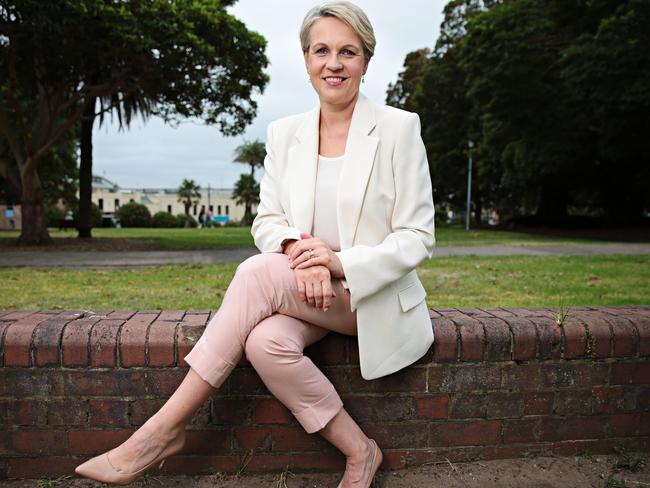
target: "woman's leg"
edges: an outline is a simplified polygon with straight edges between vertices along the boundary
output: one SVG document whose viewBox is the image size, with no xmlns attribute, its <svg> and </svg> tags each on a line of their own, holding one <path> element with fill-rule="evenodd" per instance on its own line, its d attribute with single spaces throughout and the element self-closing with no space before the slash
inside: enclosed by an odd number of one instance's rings
<svg viewBox="0 0 650 488">
<path fill-rule="evenodd" d="M 343 407 L 341 399 L 328 379 L 303 352 L 304 348 L 323 338 L 329 331 L 323 328 L 283 314 L 274 314 L 260 322 L 248 336 L 245 347 L 246 356 L 253 365 L 269 390 L 289 409 L 308 433 L 318 432 L 346 456 L 347 461 L 345 486 L 355 486 L 354 481 L 364 477 L 371 451 L 369 440 L 358 425 Z M 353 335 L 356 329 L 356 324 L 348 324 L 349 328 L 345 332 Z M 346 297 L 349 301 L 349 292 L 342 290 Z"/>
</svg>

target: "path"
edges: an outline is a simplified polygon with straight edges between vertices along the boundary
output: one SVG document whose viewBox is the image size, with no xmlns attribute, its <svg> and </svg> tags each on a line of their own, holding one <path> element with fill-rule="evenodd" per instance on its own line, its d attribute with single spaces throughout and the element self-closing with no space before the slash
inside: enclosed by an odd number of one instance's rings
<svg viewBox="0 0 650 488">
<path fill-rule="evenodd" d="M 94 268 L 147 267 L 176 264 L 196 264 L 237 263 L 259 252 L 254 248 L 244 248 L 242 249 L 174 251 L 79 252 L 61 251 L 25 251 L 0 253 L 0 267 L 69 268 Z M 486 256 L 530 255 L 537 256 L 560 255 L 634 254 L 650 254 L 650 243 L 620 243 L 616 244 L 529 245 L 521 246 L 462 246 L 436 247 L 433 259 L 440 257 L 473 255 Z"/>
</svg>

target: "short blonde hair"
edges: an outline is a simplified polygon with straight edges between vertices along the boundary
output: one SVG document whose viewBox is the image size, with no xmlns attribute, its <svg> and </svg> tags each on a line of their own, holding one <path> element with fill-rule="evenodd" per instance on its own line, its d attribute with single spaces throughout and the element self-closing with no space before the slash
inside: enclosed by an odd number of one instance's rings
<svg viewBox="0 0 650 488">
<path fill-rule="evenodd" d="M 313 7 L 306 15 L 301 26 L 300 33 L 300 40 L 303 51 L 309 50 L 310 36 L 310 30 L 315 22 L 325 17 L 334 17 L 347 24 L 354 30 L 359 37 L 363 46 L 365 57 L 369 60 L 374 54 L 376 41 L 372 25 L 364 11 L 356 5 L 347 1 L 332 1 Z"/>
</svg>

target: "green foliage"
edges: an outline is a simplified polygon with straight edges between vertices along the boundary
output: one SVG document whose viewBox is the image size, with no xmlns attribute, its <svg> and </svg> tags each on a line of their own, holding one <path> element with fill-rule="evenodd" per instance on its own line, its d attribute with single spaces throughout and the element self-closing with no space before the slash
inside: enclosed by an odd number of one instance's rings
<svg viewBox="0 0 650 488">
<path fill-rule="evenodd" d="M 172 228 L 179 227 L 179 220 L 173 215 L 168 212 L 160 211 L 153 215 L 152 220 L 151 226 L 155 228 Z"/>
<path fill-rule="evenodd" d="M 149 210 L 145 205 L 135 202 L 131 202 L 121 206 L 116 213 L 120 223 L 121 227 L 129 228 L 130 227 L 151 227 L 151 215 Z"/>
<path fill-rule="evenodd" d="M 263 167 L 265 156 L 266 158 L 266 151 L 264 142 L 257 140 L 250 142 L 246 142 L 236 148 L 234 162 L 249 164 L 251 167 L 251 176 L 254 176 L 255 168 L 259 167 Z"/>
<path fill-rule="evenodd" d="M 182 214 L 175 215 L 178 223 L 178 227 L 187 228 L 196 228 L 198 225 L 197 221 L 188 213 Z"/>
<path fill-rule="evenodd" d="M 422 49 L 408 54 L 397 84 L 389 86 L 388 103 L 420 113 L 429 158 L 436 204 L 459 211 L 466 200 L 468 140 L 475 141 L 472 207 L 478 214 L 483 207 L 496 208 L 503 220 L 521 215 L 535 215 L 538 222 L 565 222 L 571 212 L 605 216 L 612 221 L 638 221 L 650 208 L 650 192 L 646 191 L 650 175 L 650 147 L 647 143 L 650 127 L 650 39 L 650 3 L 640 0 L 584 2 L 579 0 L 525 0 L 500 2 L 489 0 L 453 0 L 447 3 L 439 40 L 431 54 Z"/>
<path fill-rule="evenodd" d="M 252 175 L 241 174 L 239 180 L 237 181 L 233 190 L 232 196 L 236 201 L 236 205 L 245 205 L 245 214 L 241 222 L 245 225 L 250 225 L 253 219 L 252 212 L 252 205 L 259 203 L 260 186 Z"/>
<path fill-rule="evenodd" d="M 91 212 L 91 225 L 93 228 L 102 227 L 102 212 L 96 204 L 92 201 L 90 210 Z M 76 207 L 73 211 L 73 215 L 76 222 L 78 222 L 78 210 Z"/>
<path fill-rule="evenodd" d="M 199 191 L 200 188 L 193 179 L 183 179 L 182 183 L 177 191 L 178 201 L 183 202 L 185 209 L 185 214 L 189 216 L 190 208 L 193 204 L 198 204 L 202 195 Z"/>
</svg>

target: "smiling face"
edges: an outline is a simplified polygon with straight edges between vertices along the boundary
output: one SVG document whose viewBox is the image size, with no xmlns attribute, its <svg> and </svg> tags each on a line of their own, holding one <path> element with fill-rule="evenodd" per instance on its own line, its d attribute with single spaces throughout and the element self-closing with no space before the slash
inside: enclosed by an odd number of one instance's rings
<svg viewBox="0 0 650 488">
<path fill-rule="evenodd" d="M 315 22 L 309 32 L 310 44 L 308 49 L 304 52 L 305 62 L 312 85 L 318 94 L 322 104 L 328 104 L 334 106 L 345 106 L 355 101 L 358 94 L 361 80 L 367 69 L 368 61 L 365 56 L 360 38 L 349 25 L 334 17 L 325 17 Z"/>
</svg>

